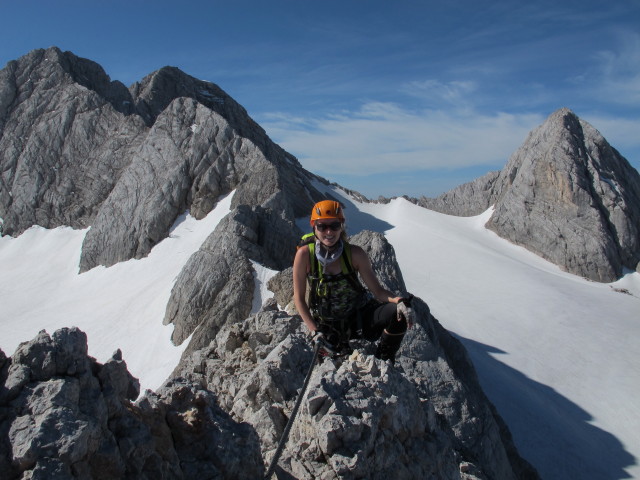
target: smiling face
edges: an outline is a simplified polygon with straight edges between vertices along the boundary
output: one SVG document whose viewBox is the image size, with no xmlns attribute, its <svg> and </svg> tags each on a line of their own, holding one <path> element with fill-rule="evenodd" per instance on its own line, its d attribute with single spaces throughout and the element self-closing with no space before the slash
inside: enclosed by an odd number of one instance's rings
<svg viewBox="0 0 640 480">
<path fill-rule="evenodd" d="M 321 244 L 330 249 L 339 241 L 342 231 L 342 223 L 336 219 L 323 219 L 315 222 L 314 227 L 314 232 Z"/>
</svg>

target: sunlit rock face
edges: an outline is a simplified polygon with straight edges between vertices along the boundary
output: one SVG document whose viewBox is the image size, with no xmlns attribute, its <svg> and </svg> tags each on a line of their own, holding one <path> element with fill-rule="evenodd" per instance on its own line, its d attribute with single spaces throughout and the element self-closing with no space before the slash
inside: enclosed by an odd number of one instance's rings
<svg viewBox="0 0 640 480">
<path fill-rule="evenodd" d="M 626 269 L 638 271 L 640 258 L 640 174 L 603 137 L 596 129 L 567 109 L 560 109 L 551 115 L 543 125 L 532 131 L 501 172 L 494 172 L 455 189 L 435 199 L 421 199 L 416 202 L 428 208 L 454 215 L 476 215 L 493 205 L 495 210 L 486 226 L 501 236 L 538 254 L 569 272 L 600 282 L 609 282 L 618 279 Z"/>
</svg>

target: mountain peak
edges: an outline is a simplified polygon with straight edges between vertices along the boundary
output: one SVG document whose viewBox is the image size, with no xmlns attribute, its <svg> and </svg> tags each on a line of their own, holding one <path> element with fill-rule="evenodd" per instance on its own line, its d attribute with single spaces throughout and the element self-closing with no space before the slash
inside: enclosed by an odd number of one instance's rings
<svg viewBox="0 0 640 480">
<path fill-rule="evenodd" d="M 532 131 L 524 143 L 512 156 L 497 181 L 497 200 L 494 213 L 486 226 L 516 244 L 522 245 L 571 272 L 598 281 L 613 281 L 621 276 L 625 268 L 636 271 L 640 257 L 640 175 L 604 138 L 593 126 L 582 120 L 569 109 L 564 108 L 555 112 L 539 127 Z"/>
<path fill-rule="evenodd" d="M 112 82 L 99 65 L 54 47 L 32 52 L 0 69 L 0 164 L 3 174 L 0 186 L 0 212 L 3 234 L 18 235 L 35 224 L 48 228 L 64 225 L 80 228 L 92 227 L 85 239 L 81 264 L 83 270 L 147 255 L 154 245 L 165 238 L 175 220 L 188 209 L 197 218 L 202 218 L 213 208 L 220 197 L 237 189 L 234 206 L 243 202 L 284 211 L 292 218 L 303 215 L 320 195 L 310 181 L 317 178 L 302 169 L 297 160 L 272 142 L 261 127 L 251 119 L 246 110 L 216 85 L 191 77 L 175 67 L 163 67 L 127 89 L 119 82 Z"/>
<path fill-rule="evenodd" d="M 424 207 L 448 214 L 467 216 L 478 215 L 494 204 L 495 210 L 486 226 L 503 237 L 526 248 L 572 273 L 597 281 L 607 282 L 617 280 L 626 269 L 640 271 L 640 175 L 618 151 L 609 144 L 599 131 L 568 108 L 561 108 L 551 114 L 540 126 L 533 130 L 500 172 L 493 172 L 454 189 L 434 199 L 424 198 L 414 201 Z"/>
<path fill-rule="evenodd" d="M 173 100 L 181 97 L 194 99 L 224 115 L 224 109 L 225 103 L 234 102 L 225 92 L 216 85 L 196 79 L 185 73 L 176 67 L 166 66 L 142 78 L 141 82 L 137 82 L 130 87 L 131 93 L 135 100 L 138 113 L 143 117 L 148 125 L 152 124 L 160 113 L 162 113 Z"/>
</svg>

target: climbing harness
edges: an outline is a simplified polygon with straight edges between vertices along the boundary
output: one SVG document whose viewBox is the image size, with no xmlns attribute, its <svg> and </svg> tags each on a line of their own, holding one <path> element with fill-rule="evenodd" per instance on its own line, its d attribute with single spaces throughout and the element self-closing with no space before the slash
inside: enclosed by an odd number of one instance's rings
<svg viewBox="0 0 640 480">
<path fill-rule="evenodd" d="M 351 252 L 351 245 L 345 241 L 341 241 L 328 263 L 339 262 L 340 266 L 340 272 L 336 274 L 325 274 L 325 264 L 328 254 L 318 242 L 310 241 L 308 244 L 310 269 L 307 275 L 309 286 L 309 306 L 315 319 L 321 322 L 331 322 L 337 319 L 344 320 L 352 315 L 356 309 L 366 303 L 366 290 L 360 282 L 352 263 Z M 309 235 L 302 238 L 309 241 Z"/>
</svg>

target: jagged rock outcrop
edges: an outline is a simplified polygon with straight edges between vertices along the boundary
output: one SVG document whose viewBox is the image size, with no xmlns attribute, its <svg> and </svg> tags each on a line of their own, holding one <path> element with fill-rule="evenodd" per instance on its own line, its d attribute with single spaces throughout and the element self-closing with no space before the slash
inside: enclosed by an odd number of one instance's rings
<svg viewBox="0 0 640 480">
<path fill-rule="evenodd" d="M 85 238 L 80 265 L 81 271 L 147 255 L 152 247 L 166 237 L 176 218 L 188 209 L 197 218 L 202 218 L 215 206 L 220 196 L 235 190 L 233 205 L 260 205 L 290 219 L 307 214 L 308 204 L 321 197 L 311 182 L 321 180 L 303 170 L 298 161 L 272 142 L 240 105 L 214 84 L 194 79 L 175 68 L 165 67 L 128 88 L 118 82 L 112 82 L 99 65 L 53 47 L 46 50 L 37 50 L 7 65 L 0 73 L 0 213 L 3 234 L 17 235 L 35 224 L 50 228 L 65 224 L 79 229 L 92 226 Z"/>
<path fill-rule="evenodd" d="M 23 343 L 9 360 L 0 351 L 0 470 L 4 479 L 51 479 L 55 478 L 114 479 L 261 478 L 264 470 L 258 437 L 249 425 L 236 423 L 219 407 L 213 394 L 194 385 L 176 381 L 170 382 L 156 393 L 148 392 L 139 402 L 134 402 L 139 393 L 139 384 L 128 372 L 118 351 L 104 366 L 87 356 L 87 339 L 84 333 L 75 328 L 57 330 L 52 336 L 43 331 L 30 342 Z"/>
<path fill-rule="evenodd" d="M 331 478 L 437 478 L 441 479 L 480 478 L 537 478 L 535 470 L 518 456 L 506 428 L 482 392 L 472 366 L 463 348 L 430 314 L 427 305 L 417 298 L 414 305 L 420 322 L 406 336 L 395 367 L 374 358 L 372 343 L 354 341 L 358 353 L 341 360 L 326 360 L 314 369 L 305 399 L 278 465 L 297 479 Z M 261 439 L 264 462 L 270 462 L 313 357 L 311 344 L 300 319 L 270 305 L 257 314 L 239 323 L 224 325 L 210 345 L 184 358 L 176 374 L 215 393 L 220 403 L 236 420 L 251 423 Z M 366 232 L 351 239 L 369 252 L 385 286 L 403 291 L 393 250 L 383 237 Z M 291 298 L 288 283 L 276 280 L 269 285 L 280 285 L 285 291 L 274 292 L 278 298 Z"/>
<path fill-rule="evenodd" d="M 602 136 L 597 130 L 567 109 L 560 109 L 530 134 L 497 177 L 493 173 L 460 187 L 436 199 L 420 199 L 417 203 L 428 208 L 455 215 L 475 215 L 495 204 L 495 211 L 486 225 L 501 236 L 534 252 L 570 272 L 597 281 L 612 282 L 621 276 L 625 268 L 640 271 L 640 174 Z"/>
<path fill-rule="evenodd" d="M 172 290 L 165 314 L 164 324 L 173 323 L 175 327 L 172 337 L 175 344 L 182 344 L 198 327 L 199 333 L 189 344 L 187 351 L 204 347 L 212 341 L 222 325 L 241 321 L 248 316 L 251 310 L 254 288 L 252 260 L 273 269 L 281 270 L 290 264 L 298 237 L 293 224 L 261 207 L 252 208 L 242 205 L 224 218 L 195 254 L 189 260 L 181 272 Z"/>
</svg>

